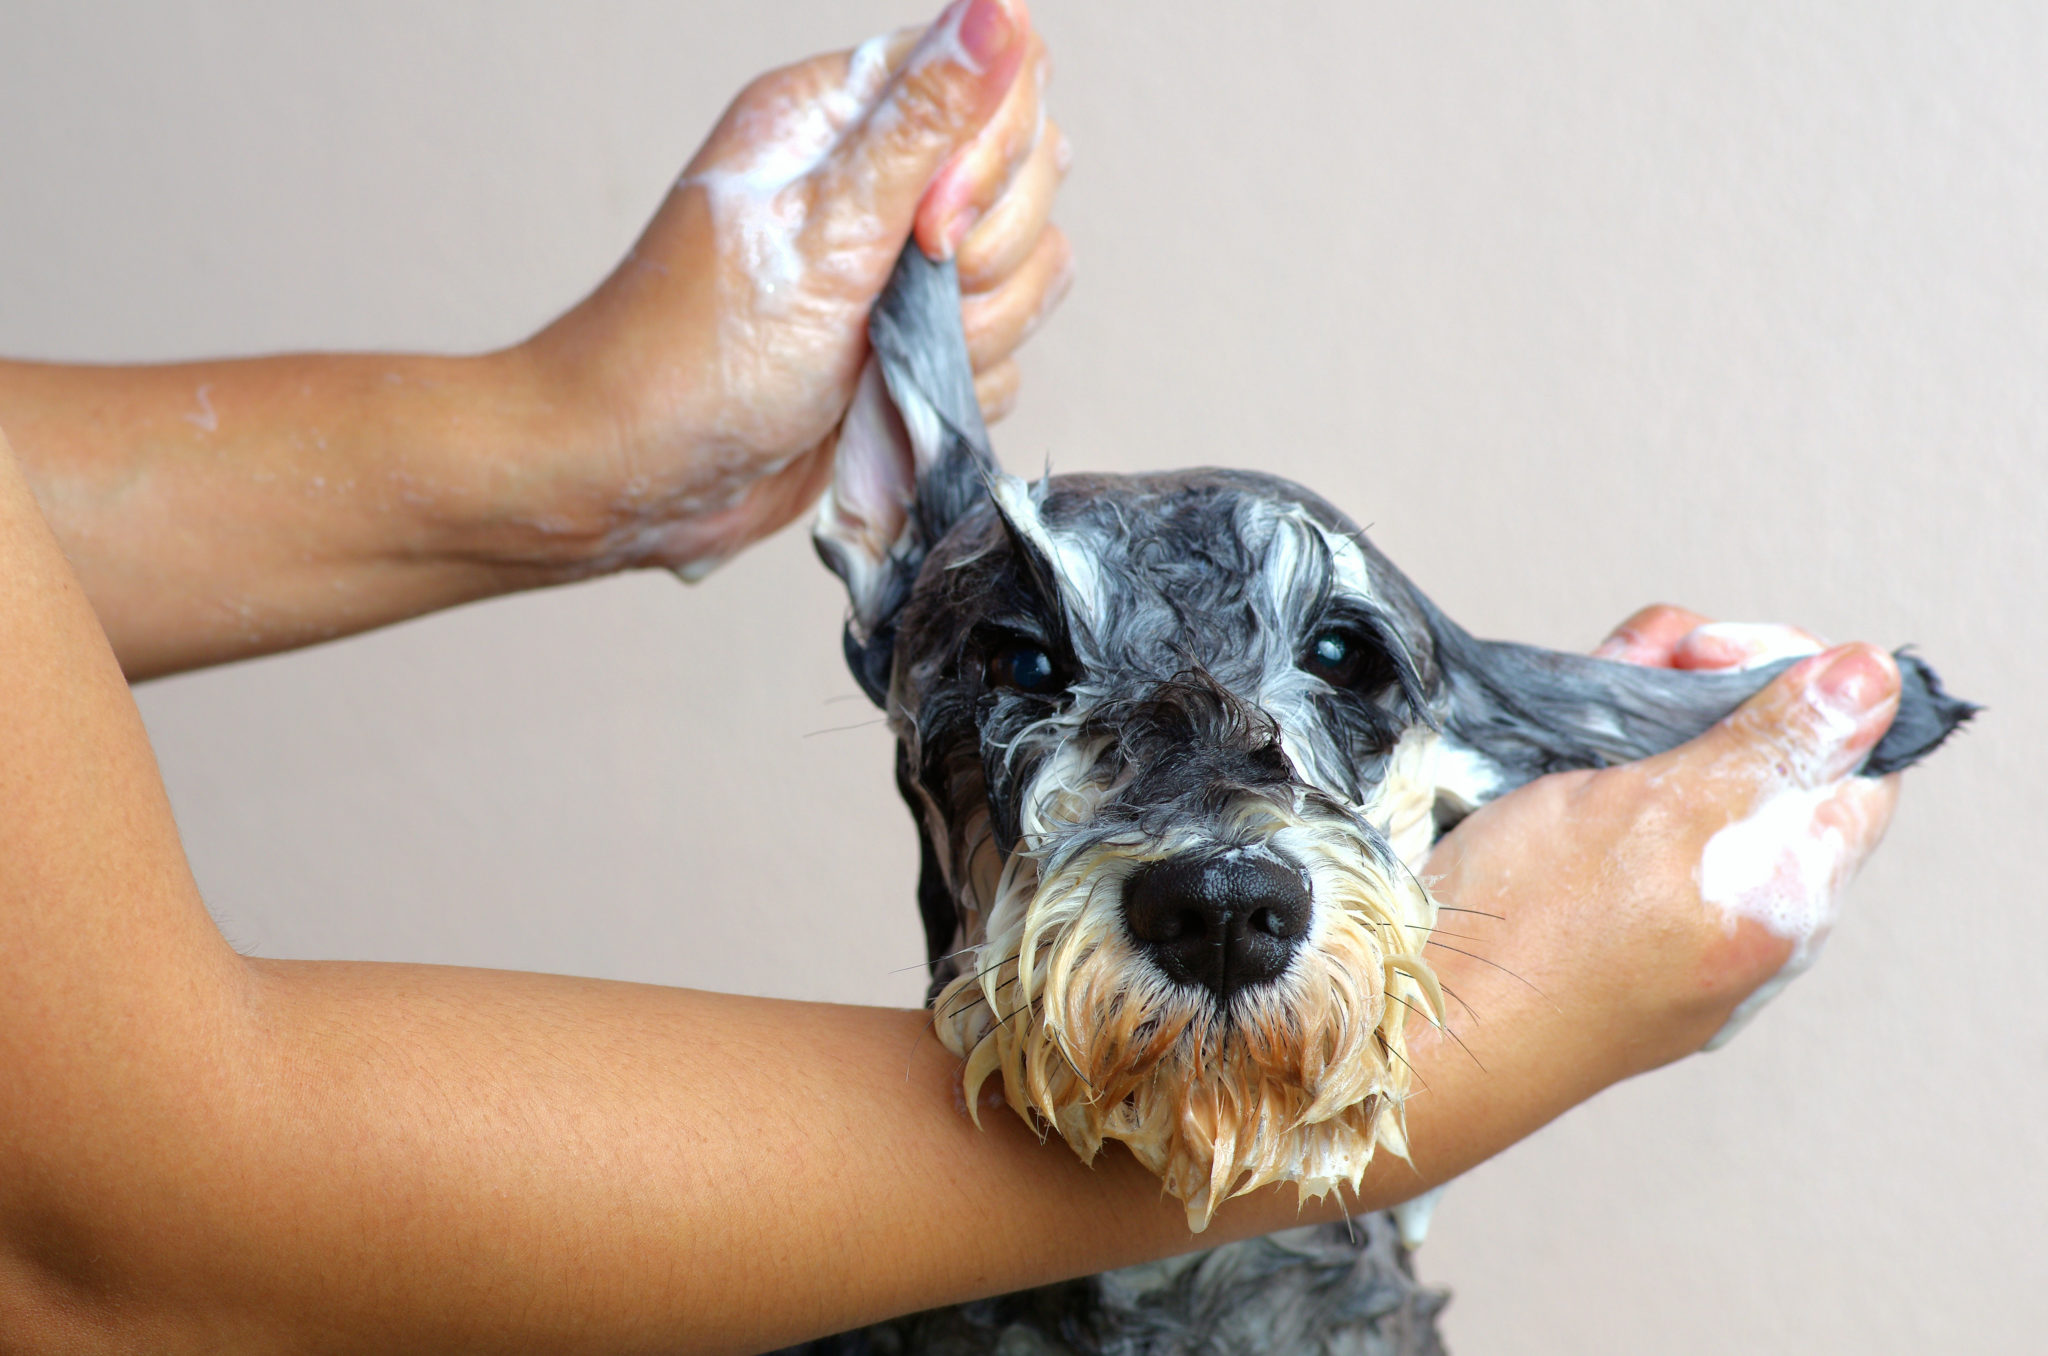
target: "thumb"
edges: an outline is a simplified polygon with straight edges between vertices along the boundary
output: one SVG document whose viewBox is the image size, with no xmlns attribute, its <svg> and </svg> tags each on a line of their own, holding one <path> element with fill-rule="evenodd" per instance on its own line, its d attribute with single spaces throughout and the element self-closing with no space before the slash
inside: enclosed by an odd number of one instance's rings
<svg viewBox="0 0 2048 1356">
<path fill-rule="evenodd" d="M 1000 105 L 1028 55 L 1028 19 L 1021 0 L 954 0 L 930 27 L 877 101 L 812 174 L 814 208 L 804 227 L 807 243 L 828 252 L 871 249 L 881 254 L 884 269 L 892 261 L 910 230 L 917 207 L 933 177 L 956 149 L 969 142 Z"/>
<path fill-rule="evenodd" d="M 1865 643 L 1832 648 L 1792 666 L 1713 729 L 1661 758 L 1705 774 L 1721 789 L 1729 812 L 1745 815 L 1756 802 L 1782 790 L 1818 791 L 1854 774 L 1890 725 L 1899 705 L 1900 678 L 1891 656 Z"/>
<path fill-rule="evenodd" d="M 1889 654 L 1859 643 L 1831 649 L 1793 666 L 1707 734 L 1667 756 L 1700 776 L 1699 791 L 1710 802 L 1692 820 L 1707 833 L 1694 876 L 1702 902 L 1719 910 L 1750 990 L 1704 1047 L 1719 1048 L 1790 980 L 1813 963 L 1835 920 L 1844 888 L 1885 832 L 1897 794 L 1896 780 L 1853 776 L 1893 720 L 1899 701 L 1899 673 Z"/>
</svg>

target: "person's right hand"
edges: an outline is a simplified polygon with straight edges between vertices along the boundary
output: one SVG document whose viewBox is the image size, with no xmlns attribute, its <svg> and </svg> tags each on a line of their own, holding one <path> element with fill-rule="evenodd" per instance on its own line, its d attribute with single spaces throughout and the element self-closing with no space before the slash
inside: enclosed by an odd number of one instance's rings
<svg viewBox="0 0 2048 1356">
<path fill-rule="evenodd" d="M 1811 958 L 1834 915 L 1839 893 L 1884 832 L 1896 800 L 1896 780 L 1852 775 L 1891 723 L 1900 692 L 1896 665 L 1882 650 L 1856 643 L 1811 654 L 1709 732 L 1666 754 L 1622 766 L 1546 776 L 1476 811 L 1440 843 L 1425 870 L 1444 909 L 1429 956 L 1451 997 L 1449 1027 L 1491 1073 L 1495 1094 L 1546 1120 L 1605 1086 L 1699 1050 L 1755 1009 L 1743 1005 Z M 1633 616 L 1599 651 L 1604 657 L 1684 668 L 1734 667 L 1819 648 L 1810 636 L 1790 628 L 1713 626 L 1677 608 L 1652 608 Z M 1409 1022 L 1416 1061 L 1442 1069 L 1465 1058 L 1426 1023 Z M 1500 1079 L 1540 1083 L 1516 1097 Z"/>
<path fill-rule="evenodd" d="M 1041 102 L 1049 61 L 1022 0 L 954 0 L 927 29 L 907 29 L 761 75 L 736 97 L 627 258 L 599 289 L 523 348 L 561 414 L 562 437 L 540 442 L 522 463 L 495 459 L 486 521 L 498 529 L 479 554 L 577 575 L 654 564 L 694 579 L 803 511 L 831 478 L 836 434 L 867 354 L 866 319 L 906 241 L 959 264 L 964 332 L 984 411 L 998 417 L 1013 400 L 1019 376 L 1011 355 L 1066 291 L 1072 252 L 1048 216 L 1066 164 L 1066 141 Z"/>
</svg>

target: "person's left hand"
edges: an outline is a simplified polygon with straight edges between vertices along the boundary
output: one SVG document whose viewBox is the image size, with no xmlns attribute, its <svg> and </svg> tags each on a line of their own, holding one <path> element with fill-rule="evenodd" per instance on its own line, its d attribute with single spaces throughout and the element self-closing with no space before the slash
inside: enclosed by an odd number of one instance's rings
<svg viewBox="0 0 2048 1356">
<path fill-rule="evenodd" d="M 1735 712 L 1691 742 L 1635 763 L 1544 776 L 1484 806 L 1443 838 L 1425 869 L 1446 912 L 1429 955 L 1452 1002 L 1451 1037 L 1426 1023 L 1410 1021 L 1411 1057 L 1427 1064 L 1453 1036 L 1484 1067 L 1535 1081 L 1525 1102 L 1503 1080 L 1496 1090 L 1522 1111 L 1549 1117 L 1605 1086 L 1723 1041 L 1816 955 L 1850 877 L 1883 836 L 1898 795 L 1898 779 L 1854 775 L 1896 713 L 1900 681 L 1892 658 L 1870 645 L 1825 646 L 1792 626 L 1716 623 L 1681 609 L 1658 605 L 1631 616 L 1594 652 L 1602 658 L 1661 667 L 1726 670 L 1806 655 Z M 1751 897 L 1729 898 L 1708 864 L 1717 836 L 1734 826 L 1745 850 L 1737 884 Z M 1465 1069 L 1455 1058 L 1431 1076 L 1439 1085 Z"/>
<path fill-rule="evenodd" d="M 1048 59 L 1021 0 L 955 0 L 927 31 L 904 30 L 760 76 L 734 101 L 628 257 L 592 296 L 515 353 L 533 367 L 559 430 L 519 464 L 499 463 L 483 496 L 484 557 L 573 575 L 655 564 L 693 579 L 799 514 L 829 482 L 836 432 L 866 356 L 865 319 L 906 239 L 959 262 L 965 328 L 985 411 L 1003 414 L 1018 385 L 1011 353 L 1065 292 L 1072 265 L 1067 240 L 1046 218 L 1067 161 L 1066 142 L 1041 107 Z"/>
</svg>

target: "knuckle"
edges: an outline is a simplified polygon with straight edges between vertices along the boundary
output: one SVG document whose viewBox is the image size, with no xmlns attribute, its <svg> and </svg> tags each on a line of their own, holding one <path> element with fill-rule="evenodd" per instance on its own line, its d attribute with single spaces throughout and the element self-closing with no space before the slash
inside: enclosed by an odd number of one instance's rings
<svg viewBox="0 0 2048 1356">
<path fill-rule="evenodd" d="M 901 122 L 912 135 L 927 135 L 936 131 L 951 131 L 972 115 L 977 105 L 977 90 L 972 74 L 950 63 L 931 63 L 906 73 L 899 84 L 894 103 L 901 113 Z"/>
<path fill-rule="evenodd" d="M 1680 787 L 1652 774 L 1641 764 L 1626 764 L 1597 771 L 1559 774 L 1561 807 L 1574 823 L 1582 824 L 1616 843 L 1636 843 L 1654 851 L 1656 845 L 1691 839 L 1699 805 L 1691 789 Z"/>
<path fill-rule="evenodd" d="M 1042 232 L 1040 248 L 1048 249 L 1058 272 L 1063 274 L 1070 272 L 1074 265 L 1074 252 L 1071 239 L 1058 224 L 1047 223 Z"/>
<path fill-rule="evenodd" d="M 736 109 L 771 102 L 783 96 L 799 69 L 794 65 L 774 69 L 755 76 L 741 90 L 732 103 Z"/>
</svg>

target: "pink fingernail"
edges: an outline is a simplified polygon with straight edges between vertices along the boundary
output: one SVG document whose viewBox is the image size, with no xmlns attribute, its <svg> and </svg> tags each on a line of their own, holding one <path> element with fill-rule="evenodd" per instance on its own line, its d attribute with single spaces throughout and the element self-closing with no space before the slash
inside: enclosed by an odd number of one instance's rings
<svg viewBox="0 0 2048 1356">
<path fill-rule="evenodd" d="M 1771 623 L 1713 622 L 1698 626 L 1681 641 L 1679 649 L 1689 662 L 1688 667 L 1747 669 L 1820 652 L 1826 647 L 1793 627 Z"/>
<path fill-rule="evenodd" d="M 1884 663 L 1866 646 L 1849 646 L 1831 659 L 1813 681 L 1813 690 L 1830 708 L 1851 716 L 1861 716 L 1881 705 L 1890 695 L 1890 676 Z"/>
<path fill-rule="evenodd" d="M 950 252 L 956 251 L 981 218 L 982 214 L 979 208 L 970 206 L 963 209 L 953 217 L 946 231 L 946 236 Z"/>
<path fill-rule="evenodd" d="M 974 0 L 959 21 L 958 31 L 960 44 L 975 62 L 985 65 L 1001 54 L 1009 46 L 1015 35 L 1016 26 L 1002 0 Z"/>
</svg>

